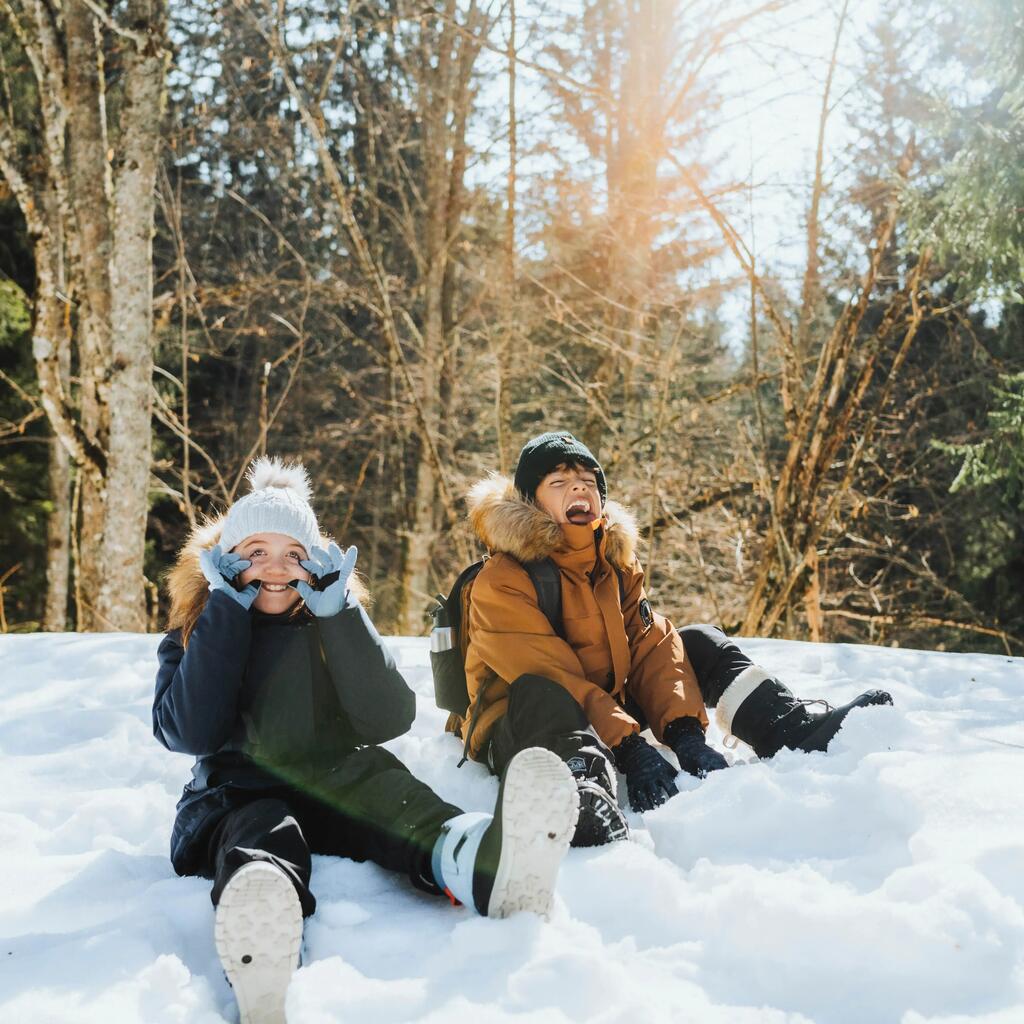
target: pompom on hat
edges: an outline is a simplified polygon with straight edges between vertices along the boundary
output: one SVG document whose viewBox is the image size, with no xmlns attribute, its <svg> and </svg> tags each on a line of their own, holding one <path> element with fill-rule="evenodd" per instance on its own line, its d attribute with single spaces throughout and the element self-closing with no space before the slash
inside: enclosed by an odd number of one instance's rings
<svg viewBox="0 0 1024 1024">
<path fill-rule="evenodd" d="M 225 515 L 219 542 L 225 553 L 253 534 L 274 533 L 288 536 L 303 546 L 308 557 L 314 546 L 320 543 L 320 528 L 310 503 L 311 487 L 308 473 L 299 462 L 286 463 L 277 457 L 262 456 L 253 462 L 246 475 L 252 491 L 233 504 Z"/>
</svg>

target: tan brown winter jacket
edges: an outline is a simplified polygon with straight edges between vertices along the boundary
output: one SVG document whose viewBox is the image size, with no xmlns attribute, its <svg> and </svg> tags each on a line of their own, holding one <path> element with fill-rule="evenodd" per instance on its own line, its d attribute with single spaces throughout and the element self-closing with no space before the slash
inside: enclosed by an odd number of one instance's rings
<svg viewBox="0 0 1024 1024">
<path fill-rule="evenodd" d="M 637 530 L 632 514 L 615 502 L 607 502 L 602 520 L 587 526 L 560 523 L 517 492 L 510 478 L 493 476 L 475 485 L 469 495 L 470 520 L 491 555 L 472 584 L 466 670 L 470 704 L 465 720 L 453 715 L 448 728 L 464 738 L 469 730 L 468 756 L 479 760 L 490 733 L 507 708 L 510 682 L 527 673 L 545 676 L 564 686 L 577 701 L 603 742 L 611 748 L 640 727 L 623 706 L 627 693 L 637 701 L 659 741 L 666 725 L 677 717 L 696 716 L 706 728 L 707 718 L 697 683 L 679 635 L 668 620 L 651 610 L 644 589 L 644 573 L 635 554 Z M 534 585 L 521 563 L 551 558 L 561 574 L 563 628 L 567 639 L 558 636 L 539 606 Z M 616 566 L 622 574 L 622 600 Z"/>
</svg>

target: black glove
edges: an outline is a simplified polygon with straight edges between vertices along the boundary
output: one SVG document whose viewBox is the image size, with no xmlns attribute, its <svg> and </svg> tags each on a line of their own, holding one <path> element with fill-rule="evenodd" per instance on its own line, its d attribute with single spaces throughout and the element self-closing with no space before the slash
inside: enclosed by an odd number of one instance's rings
<svg viewBox="0 0 1024 1024">
<path fill-rule="evenodd" d="M 722 754 L 715 750 L 706 743 L 703 729 L 699 720 L 693 717 L 682 717 L 672 721 L 664 730 L 664 740 L 677 756 L 681 769 L 691 775 L 702 778 L 712 771 L 728 767 L 728 763 Z"/>
<path fill-rule="evenodd" d="M 630 734 L 611 751 L 617 768 L 625 775 L 630 806 L 637 812 L 651 810 L 678 793 L 674 780 L 677 773 L 668 761 L 664 758 L 638 734 Z"/>
</svg>

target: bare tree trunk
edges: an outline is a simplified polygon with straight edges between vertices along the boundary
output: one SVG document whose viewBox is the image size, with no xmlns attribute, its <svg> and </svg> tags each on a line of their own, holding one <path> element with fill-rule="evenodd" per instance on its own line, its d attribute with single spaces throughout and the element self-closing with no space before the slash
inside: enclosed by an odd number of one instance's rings
<svg viewBox="0 0 1024 1024">
<path fill-rule="evenodd" d="M 619 112 L 628 120 L 620 124 L 618 160 L 621 166 L 619 233 L 622 244 L 615 247 L 621 262 L 611 281 L 621 281 L 620 301 L 627 308 L 620 313 L 618 342 L 625 352 L 622 361 L 622 418 L 624 429 L 619 443 L 625 443 L 642 432 L 641 397 L 636 392 L 634 370 L 651 333 L 649 312 L 654 288 L 653 257 L 658 199 L 657 167 L 661 148 L 657 140 L 663 127 L 660 108 L 672 54 L 666 51 L 672 25 L 665 17 L 668 10 L 660 5 L 642 2 L 632 9 L 629 20 L 629 58 L 625 69 L 624 100 Z"/>
<path fill-rule="evenodd" d="M 421 54 L 421 114 L 424 125 L 423 237 L 422 286 L 424 304 L 418 397 L 423 425 L 439 447 L 445 428 L 441 405 L 445 365 L 450 356 L 452 324 L 451 299 L 452 281 L 451 248 L 461 227 L 462 196 L 466 157 L 465 134 L 471 97 L 468 85 L 479 44 L 462 38 L 456 23 L 456 0 L 447 0 L 444 18 L 436 39 L 424 39 Z M 403 633 L 418 634 L 424 630 L 426 608 L 432 593 L 430 576 L 432 552 L 438 526 L 438 476 L 431 450 L 421 443 L 416 470 L 416 484 L 402 576 L 399 624 Z M 472 4 L 466 19 L 471 27 L 477 22 L 477 12 Z M 430 66 L 430 57 L 436 54 L 436 68 Z"/>
<path fill-rule="evenodd" d="M 0 167 L 14 190 L 32 238 L 37 273 L 33 346 L 41 401 L 53 430 L 78 470 L 76 492 L 77 523 L 53 522 L 54 542 L 78 530 L 75 589 L 79 628 L 145 629 L 146 617 L 142 567 L 150 454 L 150 413 L 153 192 L 164 80 L 164 0 L 129 0 L 126 28 L 102 4 L 65 0 L 57 16 L 53 4 L 39 0 L 0 3 L 35 78 L 42 157 L 19 147 L 17 129 L 0 115 Z M 103 51 L 114 35 L 122 47 L 116 131 L 109 130 Z M 68 388 L 69 332 L 62 315 L 71 294 L 77 303 L 77 407 Z M 56 622 L 68 587 L 54 556 L 46 613 Z M 66 495 L 68 466 L 54 457 L 52 487 Z"/>
<path fill-rule="evenodd" d="M 596 79 L 607 92 L 603 152 L 608 203 L 608 260 L 603 317 L 604 351 L 593 377 L 599 403 L 617 408 L 614 452 L 606 444 L 601 457 L 619 457 L 631 438 L 641 434 L 644 402 L 637 391 L 635 369 L 650 341 L 650 311 L 654 285 L 654 240 L 658 228 L 659 206 L 657 166 L 666 144 L 666 98 L 669 93 L 672 33 L 667 8 L 657 4 L 631 0 L 624 12 L 625 35 L 620 87 L 614 88 L 612 41 L 616 16 L 613 5 L 603 4 L 602 16 L 609 28 L 597 65 Z M 608 430 L 608 420 L 595 408 L 586 419 L 586 435 L 594 445 Z"/>
<path fill-rule="evenodd" d="M 103 544 L 103 578 L 99 592 L 98 615 L 119 629 L 146 630 L 145 580 L 143 571 L 151 458 L 152 300 L 152 243 L 159 134 L 164 94 L 164 55 L 158 44 L 163 31 L 161 5 L 155 0 L 131 0 L 128 11 L 132 25 L 146 24 L 154 38 L 146 49 L 128 51 L 121 115 L 122 135 L 113 204 L 114 219 L 111 303 L 111 322 L 118 326 L 113 335 L 110 369 L 110 433 L 106 499 L 107 528 Z"/>
<path fill-rule="evenodd" d="M 436 492 L 436 480 L 429 460 L 421 458 L 417 466 L 416 487 L 413 508 L 413 519 L 408 532 L 402 582 L 399 628 L 403 634 L 416 635 L 422 633 L 426 622 L 426 609 L 431 595 L 428 591 L 435 516 L 434 496 Z"/>
<path fill-rule="evenodd" d="M 68 591 L 70 582 L 71 478 L 71 461 L 66 449 L 55 436 L 49 443 L 49 497 L 51 509 L 47 524 L 47 587 L 43 626 L 44 630 L 51 632 L 61 632 L 67 628 Z"/>
<path fill-rule="evenodd" d="M 447 229 L 449 192 L 447 119 L 451 104 L 452 40 L 455 0 L 446 0 L 445 18 L 435 46 L 424 32 L 420 63 L 424 79 L 421 83 L 421 115 L 424 125 L 423 235 L 424 265 L 422 287 L 424 306 L 420 359 L 419 401 L 425 428 L 436 440 L 440 421 L 439 402 L 445 343 L 443 296 L 447 256 Z M 425 606 L 430 597 L 429 578 L 431 553 L 436 532 L 437 479 L 426 447 L 420 444 L 412 512 L 408 531 L 399 622 L 401 632 L 415 635 L 423 631 Z M 429 59 L 433 51 L 437 57 L 436 70 L 430 70 Z"/>
<path fill-rule="evenodd" d="M 0 0 L 0 7 L 35 76 L 39 99 L 38 119 L 43 148 L 42 159 L 26 155 L 18 145 L 17 126 L 0 112 L 0 169 L 13 192 L 27 224 L 36 268 L 32 345 L 42 405 L 58 443 L 80 463 L 93 469 L 101 453 L 76 419 L 68 390 L 68 370 L 70 363 L 70 339 L 64 323 L 65 295 L 69 289 L 64 275 L 66 230 L 71 227 L 65 169 L 66 95 L 60 39 L 48 12 L 37 3 L 20 9 Z M 66 621 L 68 538 L 73 524 L 60 522 L 68 505 L 62 480 L 64 459 L 54 451 L 51 461 L 51 490 L 55 513 L 49 532 L 48 585 L 45 620 L 49 629 L 63 628 Z M 13 118 L 13 108 L 7 107 L 6 114 Z"/>
<path fill-rule="evenodd" d="M 72 484 L 72 463 L 68 449 L 55 435 L 50 444 L 49 475 L 49 492 L 51 508 L 47 526 L 47 588 L 44 627 L 47 631 L 57 632 L 67 630 L 67 612 L 69 597 L 72 518 L 71 496 Z M 67 389 L 70 376 L 70 342 L 65 328 L 62 332 L 65 340 L 60 348 L 58 357 L 60 377 Z"/>
<path fill-rule="evenodd" d="M 447 195 L 444 151 L 445 135 L 434 119 L 433 127 L 434 151 L 426 163 L 424 192 L 427 199 L 427 218 L 425 244 L 427 252 L 427 267 L 423 286 L 425 303 L 418 400 L 425 430 L 436 440 L 440 423 L 439 401 L 445 338 L 442 311 L 442 295 L 445 267 L 445 205 L 439 198 Z M 430 597 L 429 580 L 431 555 L 436 532 L 437 481 L 433 464 L 425 444 L 418 445 L 415 489 L 403 568 L 399 628 L 404 634 L 419 635 L 425 626 L 425 610 Z"/>
<path fill-rule="evenodd" d="M 47 588 L 43 628 L 54 633 L 68 628 L 71 544 L 73 527 L 71 495 L 72 489 L 72 462 L 68 447 L 55 432 L 49 447 L 48 486 L 51 509 L 47 525 Z M 66 294 L 67 286 L 64 270 L 63 244 L 44 244 L 36 245 L 36 257 L 48 260 L 45 273 L 39 276 L 50 285 L 45 301 L 37 302 L 35 336 L 44 335 L 55 345 L 54 364 L 60 389 L 59 401 L 69 392 L 71 364 L 70 305 L 60 300 L 59 295 Z M 59 232 L 62 225 L 62 212 L 56 198 L 51 196 L 47 208 L 46 222 Z M 46 230 L 41 223 L 36 230 Z"/>
<path fill-rule="evenodd" d="M 517 12 L 515 0 L 509 0 L 509 22 L 507 51 L 508 75 L 508 159 L 509 166 L 506 194 L 506 229 L 505 246 L 506 280 L 505 322 L 499 334 L 496 358 L 495 422 L 500 472 L 504 474 L 510 473 L 513 456 L 511 393 L 512 358 L 518 334 L 516 320 L 518 309 L 516 242 L 517 138 L 516 85 Z"/>
<path fill-rule="evenodd" d="M 820 209 L 825 190 L 824 177 L 824 161 L 826 130 L 831 108 L 831 90 L 838 59 L 838 53 L 848 9 L 848 2 L 844 2 L 837 22 L 830 61 L 822 94 L 816 150 L 815 167 L 807 218 L 806 259 L 798 321 L 795 336 L 795 364 L 799 375 L 810 348 L 811 334 L 817 315 L 821 312 L 820 259 Z M 802 398 L 802 379 L 798 376 L 793 385 L 796 404 L 800 405 Z"/>
<path fill-rule="evenodd" d="M 94 14 L 79 0 L 64 0 L 64 19 L 68 54 L 66 63 L 68 135 L 66 175 L 74 220 L 73 269 L 78 280 L 76 295 L 79 305 L 78 343 L 80 390 L 79 404 L 82 427 L 107 454 L 109 439 L 109 397 L 108 374 L 111 339 L 111 261 L 113 238 L 110 220 L 110 168 L 107 157 L 108 150 L 105 85 L 99 36 Z M 83 477 L 81 499 L 80 585 L 85 604 L 85 619 L 77 624 L 80 630 L 111 628 L 98 614 L 98 598 L 104 576 L 103 553 L 106 512 L 106 465 L 102 477 L 92 473 Z"/>
</svg>

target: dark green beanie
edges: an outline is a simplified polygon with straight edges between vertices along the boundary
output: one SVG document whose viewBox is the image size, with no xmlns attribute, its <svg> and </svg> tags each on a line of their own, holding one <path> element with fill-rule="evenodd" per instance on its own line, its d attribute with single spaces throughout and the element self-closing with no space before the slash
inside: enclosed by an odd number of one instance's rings
<svg viewBox="0 0 1024 1024">
<path fill-rule="evenodd" d="M 542 434 L 527 442 L 521 451 L 515 472 L 514 483 L 518 491 L 531 500 L 535 497 L 536 490 L 543 478 L 559 466 L 578 464 L 594 471 L 602 505 L 607 501 L 607 485 L 604 473 L 599 463 L 590 450 L 570 433 L 557 431 Z"/>
</svg>

